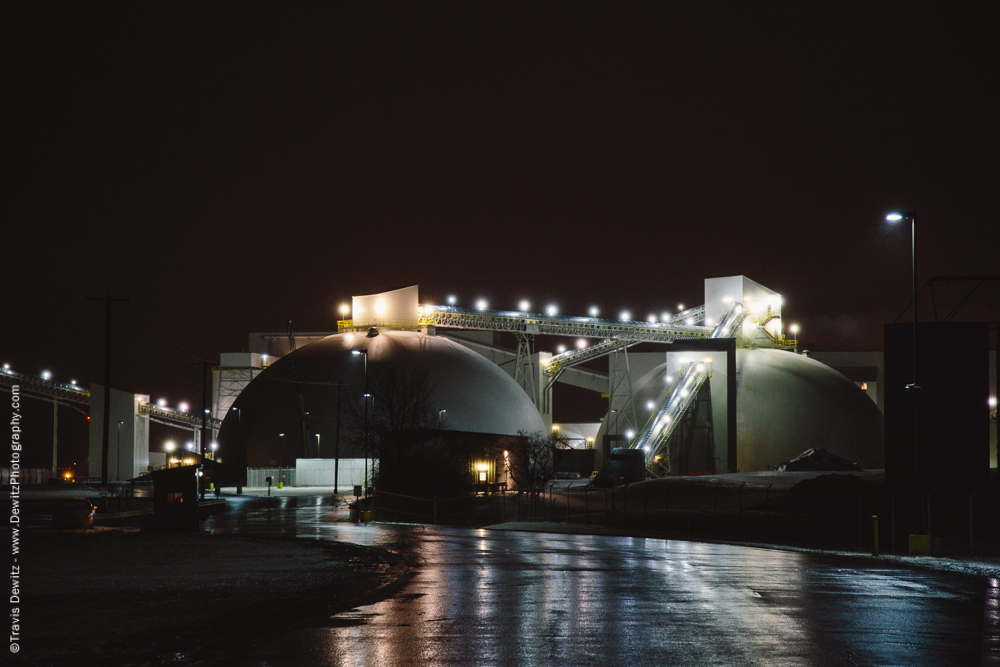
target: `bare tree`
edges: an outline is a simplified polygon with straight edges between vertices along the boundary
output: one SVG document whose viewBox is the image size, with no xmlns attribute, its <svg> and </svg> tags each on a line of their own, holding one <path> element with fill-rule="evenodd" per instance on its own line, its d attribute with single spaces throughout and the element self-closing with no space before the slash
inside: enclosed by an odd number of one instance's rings
<svg viewBox="0 0 1000 667">
<path fill-rule="evenodd" d="M 457 444 L 443 439 L 440 433 L 442 426 L 435 404 L 435 384 L 426 369 L 402 369 L 390 367 L 378 369 L 369 375 L 369 392 L 372 396 L 368 416 L 374 447 L 379 459 L 375 486 L 383 490 L 416 495 L 425 495 L 448 490 L 454 492 L 467 483 L 468 462 Z M 356 437 L 364 438 L 364 405 L 362 401 L 351 409 L 351 420 Z"/>
<path fill-rule="evenodd" d="M 517 436 L 508 442 L 506 462 L 510 476 L 520 489 L 542 488 L 554 475 L 559 459 L 560 451 L 568 448 L 568 442 L 564 437 L 555 433 L 547 434 L 538 431 L 530 433 L 519 431 Z"/>
</svg>

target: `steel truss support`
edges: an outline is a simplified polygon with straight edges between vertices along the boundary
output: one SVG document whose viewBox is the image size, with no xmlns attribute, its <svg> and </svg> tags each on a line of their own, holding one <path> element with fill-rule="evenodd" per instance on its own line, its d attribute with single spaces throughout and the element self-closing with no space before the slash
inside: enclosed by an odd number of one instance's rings
<svg viewBox="0 0 1000 667">
<path fill-rule="evenodd" d="M 517 350 L 514 379 L 517 384 L 522 387 L 537 408 L 539 404 L 536 392 L 535 374 L 532 359 L 533 334 L 516 332 Z"/>
<path fill-rule="evenodd" d="M 635 411 L 631 378 L 628 359 L 627 346 L 621 348 L 611 353 L 609 360 L 610 393 L 609 397 L 610 415 L 613 410 L 616 415 L 614 427 L 616 436 L 630 429 L 636 432 L 638 423 Z"/>
</svg>

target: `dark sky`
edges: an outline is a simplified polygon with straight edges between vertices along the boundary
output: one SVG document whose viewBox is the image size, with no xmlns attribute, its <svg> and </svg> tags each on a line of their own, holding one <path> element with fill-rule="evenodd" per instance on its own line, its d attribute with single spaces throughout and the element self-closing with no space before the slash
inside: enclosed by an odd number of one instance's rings
<svg viewBox="0 0 1000 667">
<path fill-rule="evenodd" d="M 919 208 L 921 275 L 998 273 L 1000 190 L 1000 14 L 997 3 L 630 3 L 432 3 L 286 6 L 242 3 L 25 3 L 7 15 L 8 120 L 0 357 L 17 369 L 88 383 L 103 379 L 103 311 L 84 297 L 112 292 L 133 299 L 116 309 L 116 386 L 196 403 L 201 376 L 189 359 L 245 349 L 250 331 L 334 329 L 336 303 L 361 294 L 418 283 L 426 303 L 454 292 L 466 303 L 481 295 L 498 307 L 513 307 L 522 296 L 581 315 L 593 301 L 610 313 L 626 307 L 638 315 L 701 301 L 706 277 L 744 274 L 786 295 L 786 315 L 818 349 L 880 349 L 882 324 L 897 317 L 910 301 L 910 233 L 881 221 L 894 206 Z M 968 317 L 998 319 L 1000 297 L 986 286 L 969 305 Z M 954 286 L 938 295 L 954 304 L 962 291 Z"/>
</svg>

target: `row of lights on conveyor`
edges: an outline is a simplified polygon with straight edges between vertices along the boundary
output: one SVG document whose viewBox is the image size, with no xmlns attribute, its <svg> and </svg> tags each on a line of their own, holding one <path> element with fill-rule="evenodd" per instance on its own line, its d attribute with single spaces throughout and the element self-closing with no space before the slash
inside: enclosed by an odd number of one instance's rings
<svg viewBox="0 0 1000 667">
<path fill-rule="evenodd" d="M 660 316 L 649 314 L 646 321 L 651 324 L 668 321 L 673 315 L 669 312 L 665 312 Z M 551 303 L 545 309 L 545 315 L 552 317 L 559 315 L 559 307 Z M 484 311 L 489 309 L 489 302 L 485 299 L 478 299 L 475 303 L 475 310 Z M 518 305 L 518 310 L 526 313 L 532 308 L 529 300 L 521 300 Z M 619 314 L 620 321 L 633 321 L 632 312 L 625 310 Z M 346 318 L 350 311 L 350 306 L 343 304 L 337 307 L 342 317 Z M 589 308 L 588 313 L 591 318 L 597 318 L 600 314 L 600 310 L 596 305 Z M 458 301 L 456 296 L 452 295 L 447 298 L 448 305 L 455 306 Z M 678 312 L 684 312 L 684 304 L 678 304 Z M 694 318 L 689 318 L 687 322 L 689 325 L 694 324 Z"/>
<path fill-rule="evenodd" d="M 68 385 L 66 384 L 62 384 L 63 387 L 70 389 L 81 391 L 85 391 L 83 387 L 79 386 L 74 379 L 71 379 Z M 52 373 L 48 370 L 44 370 L 37 376 L 46 381 L 52 381 Z M 6 374 L 15 374 L 9 363 L 5 363 L 2 370 Z"/>
</svg>

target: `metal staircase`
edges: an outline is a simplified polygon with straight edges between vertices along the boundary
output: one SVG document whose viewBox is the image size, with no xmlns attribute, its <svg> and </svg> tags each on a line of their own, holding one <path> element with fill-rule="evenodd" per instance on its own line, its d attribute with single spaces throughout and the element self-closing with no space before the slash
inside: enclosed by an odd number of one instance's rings
<svg viewBox="0 0 1000 667">
<path fill-rule="evenodd" d="M 668 466 L 659 465 L 657 458 L 683 416 L 696 398 L 701 387 L 711 375 L 712 368 L 711 364 L 703 361 L 690 363 L 668 393 L 666 397 L 631 445 L 635 449 L 640 449 L 644 452 L 647 468 L 651 473 L 659 475 L 661 469 L 669 470 Z M 729 338 L 734 336 L 747 314 L 742 304 L 735 303 L 724 315 L 709 338 Z"/>
</svg>

